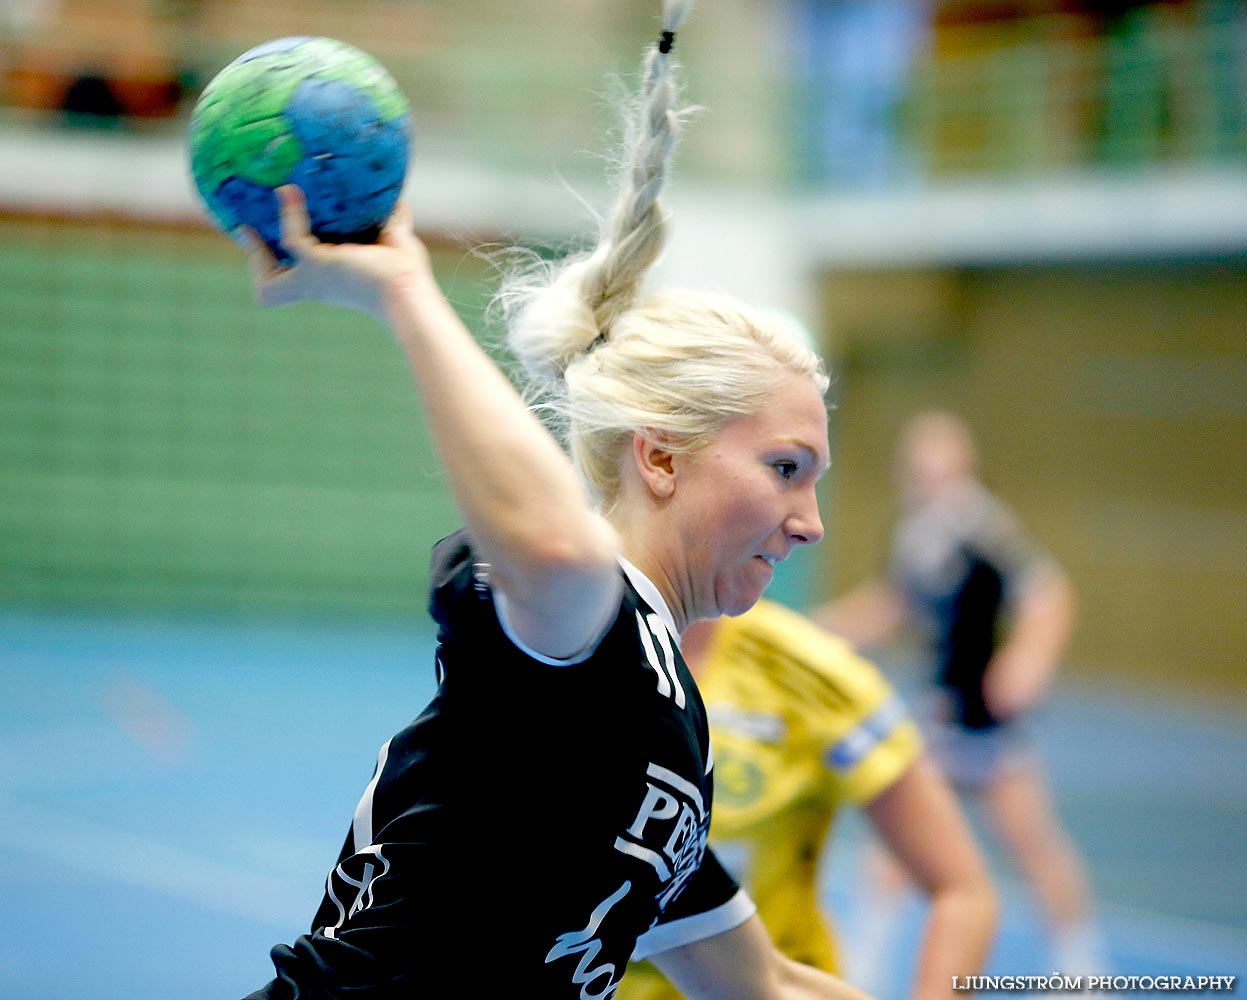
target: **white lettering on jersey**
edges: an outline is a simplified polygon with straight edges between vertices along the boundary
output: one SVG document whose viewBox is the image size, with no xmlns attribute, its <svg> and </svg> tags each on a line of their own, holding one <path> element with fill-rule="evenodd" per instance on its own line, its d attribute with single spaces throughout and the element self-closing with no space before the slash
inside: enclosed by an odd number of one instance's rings
<svg viewBox="0 0 1247 1000">
<path fill-rule="evenodd" d="M 333 938 L 337 929 L 341 928 L 348 918 L 373 904 L 373 884 L 390 870 L 390 862 L 382 855 L 380 845 L 371 845 L 334 867 L 327 878 L 326 893 L 338 909 L 339 918 L 333 926 L 325 928 L 325 936 Z M 335 889 L 335 879 L 345 886 L 353 887 L 356 891 L 350 907 L 344 905 Z M 347 865 L 359 866 L 359 878 L 352 877 L 347 870 Z M 373 856 L 377 861 L 368 860 Z"/>
<path fill-rule="evenodd" d="M 665 820 L 675 818 L 680 808 L 680 802 L 675 796 L 652 784 L 647 784 L 647 793 L 635 820 L 626 832 L 643 841 L 646 822 L 650 819 Z"/>
<path fill-rule="evenodd" d="M 670 636 L 664 623 L 659 615 L 652 613 L 643 617 L 638 609 L 636 616 L 640 638 L 649 664 L 657 676 L 657 685 L 660 694 L 673 698 L 678 707 L 684 708 L 686 704 L 686 695 L 677 673 Z M 660 661 L 657 649 L 661 649 L 662 657 Z"/>
<path fill-rule="evenodd" d="M 560 958 L 581 954 L 572 979 L 573 984 L 581 986 L 580 997 L 584 1000 L 603 1000 L 613 995 L 619 984 L 614 963 L 605 963 L 595 966 L 590 965 L 598 956 L 602 946 L 596 935 L 601 924 L 612 907 L 627 895 L 631 887 L 631 881 L 625 881 L 618 890 L 600 903 L 592 912 L 585 928 L 559 935 L 545 959 L 546 965 Z M 591 991 L 592 984 L 603 977 L 607 977 L 602 989 L 596 992 Z"/>
<path fill-rule="evenodd" d="M 709 814 L 699 788 L 667 768 L 651 763 L 647 769 L 647 791 L 634 820 L 615 842 L 615 849 L 651 864 L 658 876 L 662 887 L 657 897 L 661 909 L 677 895 L 702 862 L 708 834 Z"/>
</svg>

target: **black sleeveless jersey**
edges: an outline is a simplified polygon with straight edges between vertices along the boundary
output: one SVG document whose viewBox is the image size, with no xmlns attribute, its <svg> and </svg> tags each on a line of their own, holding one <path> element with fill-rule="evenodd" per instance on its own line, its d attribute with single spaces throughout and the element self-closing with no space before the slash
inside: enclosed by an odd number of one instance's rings
<svg viewBox="0 0 1247 1000">
<path fill-rule="evenodd" d="M 438 691 L 418 718 L 384 745 L 309 934 L 272 950 L 278 977 L 248 999 L 538 996 L 544 998 L 609 998 L 642 934 L 651 953 L 737 925 L 752 907 L 706 849 L 713 786 L 705 708 L 647 580 L 638 577 L 648 603 L 627 573 L 616 618 L 591 654 L 573 665 L 551 666 L 518 649 L 501 626 L 486 574 L 461 531 L 434 548 L 430 610 L 438 626 Z"/>
</svg>

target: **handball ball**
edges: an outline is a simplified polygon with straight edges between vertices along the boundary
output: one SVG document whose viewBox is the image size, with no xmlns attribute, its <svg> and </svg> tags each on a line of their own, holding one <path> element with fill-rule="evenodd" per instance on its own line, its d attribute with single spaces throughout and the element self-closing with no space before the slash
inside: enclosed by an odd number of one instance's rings
<svg viewBox="0 0 1247 1000">
<path fill-rule="evenodd" d="M 225 232 L 236 236 L 240 226 L 249 226 L 262 237 L 279 260 L 291 259 L 281 246 L 275 188 L 287 183 L 299 186 L 305 193 L 312 232 L 324 242 L 374 243 L 402 190 L 411 138 L 410 114 L 406 99 L 389 73 L 367 53 L 340 41 L 319 37 L 289 37 L 271 41 L 245 52 L 217 74 L 204 89 L 192 112 L 188 139 L 191 174 L 211 215 Z"/>
</svg>

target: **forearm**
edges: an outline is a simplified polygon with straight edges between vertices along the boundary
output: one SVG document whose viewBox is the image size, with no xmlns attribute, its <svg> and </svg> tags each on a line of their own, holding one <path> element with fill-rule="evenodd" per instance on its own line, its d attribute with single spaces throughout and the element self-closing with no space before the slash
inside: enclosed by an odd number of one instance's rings
<svg viewBox="0 0 1247 1000">
<path fill-rule="evenodd" d="M 387 316 L 411 368 L 432 437 L 447 473 L 450 489 L 474 543 L 499 574 L 508 574 L 531 556 L 562 558 L 613 558 L 613 544 L 605 524 L 592 509 L 583 486 L 567 456 L 524 403 L 505 375 L 480 347 L 428 275 L 414 274 L 395 282 L 387 296 Z"/>
<path fill-rule="evenodd" d="M 1074 615 L 1074 602 L 1068 583 L 1058 570 L 1049 570 L 1028 585 L 1021 595 L 1005 640 L 992 659 L 984 679 L 984 695 L 990 710 L 999 718 L 1008 718 L 1028 709 L 1042 697 L 1059 667 L 1072 630 Z"/>
<path fill-rule="evenodd" d="M 494 566 L 496 578 L 519 574 L 514 593 L 535 592 L 552 583 L 551 607 L 559 608 L 560 588 L 572 589 L 579 583 L 601 583 L 605 573 L 614 574 L 613 532 L 593 510 L 568 458 L 531 413 L 499 369 L 474 340 L 436 284 L 426 250 L 413 233 L 406 208 L 401 204 L 374 244 L 331 246 L 312 237 L 304 195 L 294 186 L 278 188 L 282 239 L 294 263 L 281 265 L 254 236 L 250 264 L 259 303 L 270 307 L 315 300 L 378 316 L 389 323 L 410 364 L 428 420 L 429 431 L 447 471 L 450 488 L 478 552 Z M 590 586 L 590 594 L 607 595 L 609 585 Z M 587 562 L 590 572 L 576 572 Z M 601 609 L 589 607 L 589 618 Z"/>
<path fill-rule="evenodd" d="M 1071 589 L 1064 575 L 1056 569 L 1047 570 L 1023 593 L 1005 648 L 1014 647 L 1024 651 L 1028 659 L 1046 665 L 1050 671 L 1058 664 L 1071 635 L 1074 616 L 1074 603 Z"/>
<path fill-rule="evenodd" d="M 773 996 L 778 1000 L 870 1000 L 868 995 L 851 986 L 843 980 L 815 968 L 801 964 L 781 956 L 780 966 L 776 975 L 777 990 Z"/>
<path fill-rule="evenodd" d="M 841 980 L 822 971 L 792 961 L 776 949 L 757 915 L 737 928 L 654 957 L 653 962 L 689 1000 L 870 1000 L 867 996 Z"/>
<path fill-rule="evenodd" d="M 893 638 L 902 630 L 906 614 L 903 600 L 891 585 L 882 581 L 872 581 L 860 585 L 842 596 L 811 610 L 809 616 L 822 627 L 860 648 L 874 647 Z"/>
</svg>

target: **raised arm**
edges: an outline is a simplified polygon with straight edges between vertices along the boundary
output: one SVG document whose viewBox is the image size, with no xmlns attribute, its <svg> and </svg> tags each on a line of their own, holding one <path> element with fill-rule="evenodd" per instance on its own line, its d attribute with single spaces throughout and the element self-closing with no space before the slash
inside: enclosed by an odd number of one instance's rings
<svg viewBox="0 0 1247 1000">
<path fill-rule="evenodd" d="M 688 1000 L 870 1000 L 867 996 L 836 977 L 787 958 L 776 948 L 757 915 L 728 932 L 653 956 L 652 961 Z"/>
<path fill-rule="evenodd" d="M 919 758 L 899 779 L 867 805 L 864 810 L 891 853 L 929 901 L 911 996 L 915 1000 L 947 1000 L 954 996 L 951 987 L 953 977 L 977 974 L 983 967 L 995 933 L 998 905 L 983 857 L 947 783 L 924 758 Z"/>
<path fill-rule="evenodd" d="M 524 644 L 554 659 L 573 656 L 595 639 L 618 595 L 617 539 L 610 525 L 594 511 L 568 457 L 526 406 L 505 376 L 480 348 L 436 284 L 426 249 L 414 235 L 406 211 L 401 206 L 376 245 L 326 245 L 311 237 L 303 195 L 294 187 L 279 189 L 283 244 L 296 259 L 292 267 L 282 268 L 253 240 L 253 273 L 260 302 L 268 306 L 316 300 L 371 314 L 389 323 L 414 375 L 431 435 L 447 473 L 450 489 L 477 552 L 491 565 L 491 585 L 506 598 L 509 622 Z"/>
</svg>

